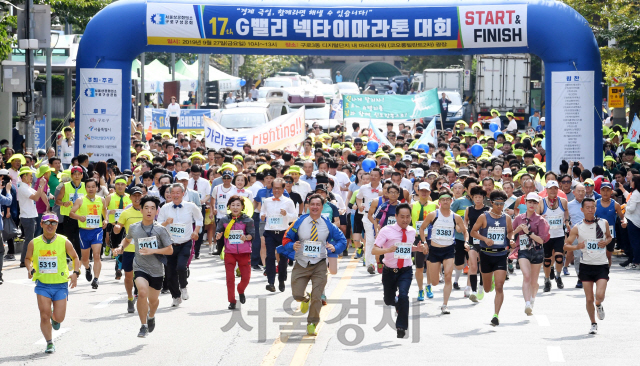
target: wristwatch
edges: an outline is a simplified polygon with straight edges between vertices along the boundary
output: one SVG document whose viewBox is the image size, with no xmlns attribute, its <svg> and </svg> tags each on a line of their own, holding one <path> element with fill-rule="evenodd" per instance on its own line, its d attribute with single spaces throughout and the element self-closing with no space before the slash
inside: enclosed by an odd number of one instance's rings
<svg viewBox="0 0 640 366">
<path fill-rule="evenodd" d="M 80 271 L 73 271 L 73 273 L 77 275 L 79 277 L 81 273 Z"/>
<path fill-rule="evenodd" d="M 36 271 L 34 271 L 36 270 L 32 268 L 31 273 L 29 274 L 34 275 Z"/>
</svg>

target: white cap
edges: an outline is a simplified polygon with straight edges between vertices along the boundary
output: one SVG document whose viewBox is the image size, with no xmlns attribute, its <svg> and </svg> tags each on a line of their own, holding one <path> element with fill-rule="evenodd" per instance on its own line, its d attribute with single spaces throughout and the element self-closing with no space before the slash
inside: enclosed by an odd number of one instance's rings
<svg viewBox="0 0 640 366">
<path fill-rule="evenodd" d="M 409 155 L 405 155 L 402 160 L 405 161 L 412 161 L 412 157 Z"/>
<path fill-rule="evenodd" d="M 0 169 L 0 176 L 8 176 L 9 174 L 8 170 L 6 169 Z"/>
<path fill-rule="evenodd" d="M 423 183 L 419 183 L 419 190 L 421 190 L 425 189 L 429 191 L 431 191 L 429 183 L 425 182 L 421 182 Z"/>
<path fill-rule="evenodd" d="M 416 178 L 424 177 L 424 170 L 421 168 L 416 168 L 414 169 L 413 170 L 414 174 Z"/>
<path fill-rule="evenodd" d="M 177 173 L 175 179 L 176 181 L 185 180 L 189 180 L 189 175 L 187 172 L 183 171 Z"/>
<path fill-rule="evenodd" d="M 540 196 L 536 193 L 534 192 L 530 192 L 526 197 L 526 201 L 533 200 L 537 202 L 540 202 Z"/>
<path fill-rule="evenodd" d="M 554 180 L 550 180 L 552 181 L 547 181 L 546 186 L 547 189 L 554 187 L 559 188 L 558 182 Z"/>
<path fill-rule="evenodd" d="M 511 169 L 509 168 L 504 168 L 502 173 L 503 175 L 506 174 L 513 175 Z"/>
<path fill-rule="evenodd" d="M 540 121 L 545 121 L 545 117 L 540 117 Z"/>
</svg>

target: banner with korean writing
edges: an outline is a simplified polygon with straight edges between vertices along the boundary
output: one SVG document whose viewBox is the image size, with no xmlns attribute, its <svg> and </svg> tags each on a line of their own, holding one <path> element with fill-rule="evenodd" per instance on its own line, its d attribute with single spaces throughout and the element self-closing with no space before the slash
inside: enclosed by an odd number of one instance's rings
<svg viewBox="0 0 640 366">
<path fill-rule="evenodd" d="M 276 118 L 263 126 L 236 131 L 226 128 L 218 123 L 216 120 L 204 117 L 205 127 L 205 143 L 207 148 L 220 149 L 226 147 L 241 149 L 245 143 L 249 143 L 254 149 L 261 148 L 270 150 L 279 149 L 302 142 L 306 137 L 304 110 L 306 108 L 302 107 L 296 111 Z"/>
<path fill-rule="evenodd" d="M 43 116 L 43 118 L 39 120 L 35 119 L 34 130 L 34 143 L 37 149 L 46 149 L 47 138 L 46 133 L 46 116 Z"/>
<path fill-rule="evenodd" d="M 80 94 L 79 133 L 79 153 L 87 154 L 92 162 L 113 159 L 121 166 L 122 110 L 122 97 L 120 93 L 123 89 L 122 82 L 122 69 L 93 69 L 81 68 L 79 79 Z"/>
<path fill-rule="evenodd" d="M 522 4 L 513 5 L 473 6 L 390 7 L 374 6 L 349 7 L 340 5 L 328 7 L 296 5 L 286 6 L 198 5 L 179 3 L 147 2 L 147 44 L 152 45 L 234 48 L 353 50 L 453 49 L 467 47 L 511 47 L 527 45 L 526 31 L 527 27 L 526 18 L 527 6 Z"/>
<path fill-rule="evenodd" d="M 178 124 L 178 132 L 191 131 L 201 132 L 204 128 L 204 117 L 213 118 L 214 114 L 219 113 L 219 110 L 200 109 L 181 109 Z M 170 128 L 168 113 L 166 109 L 152 109 L 151 116 L 152 114 L 152 129 L 153 133 L 161 132 L 168 132 Z"/>
<path fill-rule="evenodd" d="M 370 95 L 366 94 L 356 95 L 345 95 L 343 98 L 343 108 L 344 118 L 397 119 L 408 119 L 428 117 L 440 114 L 440 107 L 437 93 L 437 89 L 432 89 L 419 94 L 409 95 Z"/>
</svg>

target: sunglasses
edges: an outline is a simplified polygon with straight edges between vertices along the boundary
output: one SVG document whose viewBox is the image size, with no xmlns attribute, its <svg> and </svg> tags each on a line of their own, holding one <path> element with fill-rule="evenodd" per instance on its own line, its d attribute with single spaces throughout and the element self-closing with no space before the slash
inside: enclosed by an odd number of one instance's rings
<svg viewBox="0 0 640 366">
<path fill-rule="evenodd" d="M 505 202 L 503 201 L 492 201 L 492 204 L 495 205 L 500 206 L 504 206 L 505 204 Z"/>
<path fill-rule="evenodd" d="M 222 179 L 224 180 L 229 179 L 229 180 L 233 179 L 229 176 L 223 176 Z"/>
<path fill-rule="evenodd" d="M 506 177 L 511 177 L 511 174 L 504 174 L 501 176 Z"/>
<path fill-rule="evenodd" d="M 285 180 L 285 183 L 288 184 L 293 184 L 293 180 Z"/>
<path fill-rule="evenodd" d="M 591 184 L 584 184 L 585 187 L 592 187 L 595 185 Z"/>
<path fill-rule="evenodd" d="M 43 221 L 42 224 L 46 226 L 57 226 L 58 224 L 58 222 L 52 221 Z"/>
<path fill-rule="evenodd" d="M 565 184 L 569 184 L 573 181 L 569 180 L 564 180 L 562 181 L 561 182 L 561 183 Z"/>
</svg>

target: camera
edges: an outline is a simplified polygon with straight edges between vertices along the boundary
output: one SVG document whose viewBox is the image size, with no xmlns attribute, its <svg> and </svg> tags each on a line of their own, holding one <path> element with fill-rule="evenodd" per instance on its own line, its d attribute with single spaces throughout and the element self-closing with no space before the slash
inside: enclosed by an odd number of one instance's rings
<svg viewBox="0 0 640 366">
<path fill-rule="evenodd" d="M 574 161 L 573 166 L 578 166 L 581 164 L 579 162 L 575 162 Z"/>
<path fill-rule="evenodd" d="M 11 183 L 11 179 L 10 176 L 3 176 L 2 179 L 3 185 L 6 186 Z"/>
</svg>

